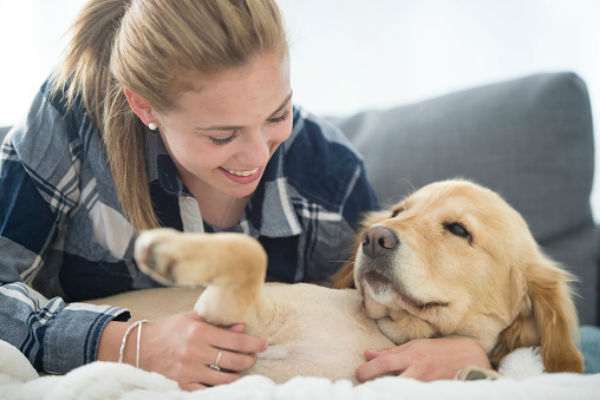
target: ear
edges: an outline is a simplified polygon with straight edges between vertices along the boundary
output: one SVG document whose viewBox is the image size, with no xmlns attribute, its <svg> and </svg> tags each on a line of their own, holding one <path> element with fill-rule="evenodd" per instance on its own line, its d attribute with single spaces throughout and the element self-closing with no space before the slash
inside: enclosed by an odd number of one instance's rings
<svg viewBox="0 0 600 400">
<path fill-rule="evenodd" d="M 354 265 L 357 253 L 361 247 L 363 233 L 373 225 L 382 221 L 388 218 L 391 212 L 387 211 L 374 211 L 366 214 L 362 220 L 349 258 L 339 270 L 335 274 L 330 277 L 332 288 L 341 289 L 354 287 Z"/>
<path fill-rule="evenodd" d="M 536 255 L 536 260 L 528 265 L 524 269 L 528 290 L 528 303 L 514 322 L 502 332 L 499 346 L 492 361 L 498 361 L 505 355 L 519 347 L 530 346 L 541 346 L 542 359 L 547 372 L 583 372 L 583 357 L 573 342 L 579 338 L 577 313 L 572 298 L 568 283 L 573 280 L 571 275 L 559 267 L 552 261 L 540 253 Z"/>
<path fill-rule="evenodd" d="M 539 335 L 543 362 L 548 372 L 568 371 L 573 372 L 583 372 L 583 357 L 575 345 L 574 340 L 579 340 L 578 321 L 577 312 L 573 303 L 568 282 L 574 280 L 567 272 L 561 269 L 549 260 L 542 256 L 543 262 L 535 264 L 530 267 L 527 279 L 533 306 L 533 313 Z"/>
<path fill-rule="evenodd" d="M 157 117 L 154 115 L 152 107 L 149 102 L 142 97 L 138 94 L 127 87 L 125 87 L 124 92 L 130 107 L 135 114 L 139 117 L 142 122 L 146 125 L 150 124 L 152 122 L 156 123 Z"/>
</svg>

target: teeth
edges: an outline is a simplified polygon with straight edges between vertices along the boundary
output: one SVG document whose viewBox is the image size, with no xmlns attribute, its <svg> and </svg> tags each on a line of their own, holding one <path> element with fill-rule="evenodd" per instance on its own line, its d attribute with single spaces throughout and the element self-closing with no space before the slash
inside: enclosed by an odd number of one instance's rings
<svg viewBox="0 0 600 400">
<path fill-rule="evenodd" d="M 233 175 L 245 177 L 245 176 L 249 176 L 255 174 L 258 170 L 258 166 L 257 168 L 247 171 L 237 171 L 224 168 L 227 172 Z"/>
</svg>

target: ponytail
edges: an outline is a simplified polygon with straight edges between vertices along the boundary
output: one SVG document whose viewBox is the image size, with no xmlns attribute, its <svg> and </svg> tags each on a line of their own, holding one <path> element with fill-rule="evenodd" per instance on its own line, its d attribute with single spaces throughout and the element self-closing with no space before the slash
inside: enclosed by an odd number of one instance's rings
<svg viewBox="0 0 600 400">
<path fill-rule="evenodd" d="M 111 75 L 109 67 L 114 38 L 131 0 L 97 0 L 88 2 L 79 13 L 74 22 L 70 27 L 71 39 L 66 49 L 60 66 L 52 75 L 52 95 L 63 90 L 69 107 L 77 97 L 81 96 L 87 110 L 93 118 L 97 126 L 101 126 L 103 112 L 104 100 L 110 87 Z"/>
</svg>

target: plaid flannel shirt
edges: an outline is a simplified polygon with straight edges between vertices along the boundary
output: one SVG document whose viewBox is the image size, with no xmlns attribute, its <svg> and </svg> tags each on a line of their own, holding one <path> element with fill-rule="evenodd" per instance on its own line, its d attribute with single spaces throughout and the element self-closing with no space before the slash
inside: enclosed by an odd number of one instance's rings
<svg viewBox="0 0 600 400">
<path fill-rule="evenodd" d="M 18 347 L 38 370 L 54 373 L 65 373 L 73 368 L 95 360 L 100 336 L 105 325 L 113 319 L 124 320 L 130 318 L 127 310 L 110 306 L 95 306 L 83 303 L 86 299 L 102 297 L 129 290 L 161 286 L 138 270 L 133 257 L 135 234 L 118 201 L 105 151 L 99 133 L 79 101 L 68 111 L 61 95 L 49 98 L 47 81 L 37 95 L 26 118 L 9 132 L 1 148 L 0 177 L 0 338 Z M 363 212 L 377 208 L 377 201 L 366 179 L 362 160 L 339 130 L 294 107 L 292 134 L 274 153 L 239 223 L 229 230 L 245 233 L 259 239 L 269 255 L 268 279 L 289 282 L 306 281 L 324 283 L 348 255 L 358 220 Z M 203 221 L 197 202 L 182 183 L 159 135 L 148 132 L 145 151 L 151 196 L 161 224 L 185 231 L 218 231 Z"/>
</svg>

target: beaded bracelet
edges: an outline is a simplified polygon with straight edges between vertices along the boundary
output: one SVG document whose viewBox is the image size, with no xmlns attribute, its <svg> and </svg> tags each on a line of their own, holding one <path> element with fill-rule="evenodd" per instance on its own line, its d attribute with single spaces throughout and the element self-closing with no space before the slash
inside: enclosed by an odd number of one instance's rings
<svg viewBox="0 0 600 400">
<path fill-rule="evenodd" d="M 128 336 L 132 330 L 136 327 L 138 327 L 136 349 L 136 368 L 139 368 L 140 343 L 141 336 L 141 332 L 142 324 L 149 321 L 142 319 L 130 325 L 125 332 L 122 341 L 119 351 L 119 355 L 118 362 L 121 363 L 123 362 L 124 352 L 125 346 Z"/>
</svg>

